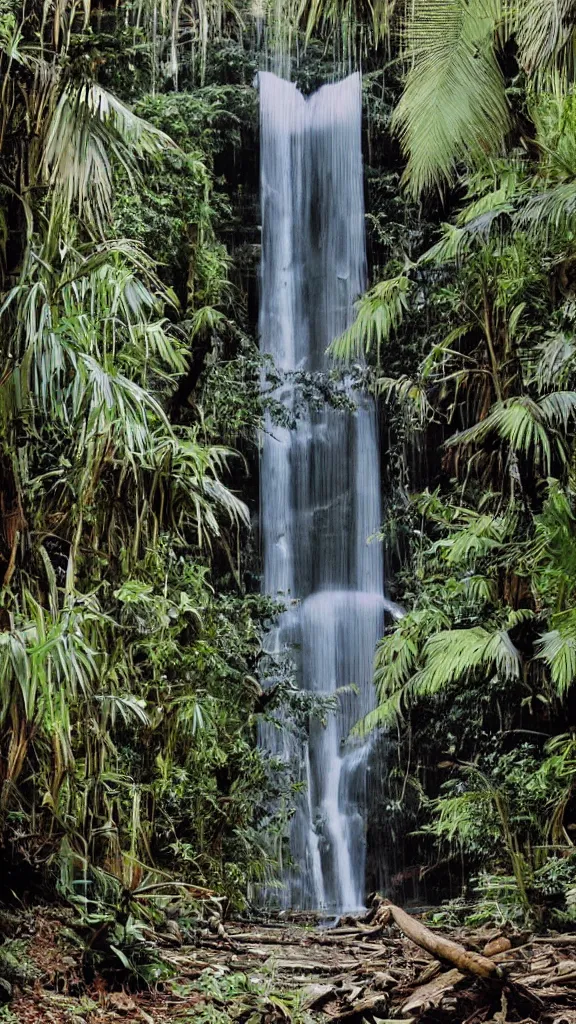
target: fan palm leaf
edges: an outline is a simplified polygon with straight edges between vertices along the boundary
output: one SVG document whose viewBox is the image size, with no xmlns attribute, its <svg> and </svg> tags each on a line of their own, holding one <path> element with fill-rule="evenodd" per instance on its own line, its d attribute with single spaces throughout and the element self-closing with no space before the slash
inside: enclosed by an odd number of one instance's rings
<svg viewBox="0 0 576 1024">
<path fill-rule="evenodd" d="M 560 697 L 564 697 L 576 679 L 576 613 L 573 611 L 561 617 L 561 621 L 556 628 L 548 631 L 540 637 L 537 643 L 537 657 L 545 662 L 549 668 L 551 681 Z"/>
<path fill-rule="evenodd" d="M 85 217 L 103 233 L 105 221 L 110 217 L 113 188 L 113 169 L 115 161 L 133 179 L 138 173 L 138 164 L 142 159 L 156 156 L 168 148 L 175 148 L 169 137 L 137 116 L 123 103 L 95 82 L 86 82 L 78 87 L 68 83 L 63 89 L 46 129 L 41 167 L 52 190 L 54 206 L 63 212 L 65 219 L 74 208 L 80 217 Z"/>
</svg>

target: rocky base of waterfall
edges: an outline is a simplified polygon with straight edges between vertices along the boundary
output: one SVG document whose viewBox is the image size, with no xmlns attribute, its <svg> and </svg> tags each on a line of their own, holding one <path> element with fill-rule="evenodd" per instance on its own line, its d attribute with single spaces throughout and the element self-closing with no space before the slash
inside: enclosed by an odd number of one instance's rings
<svg viewBox="0 0 576 1024">
<path fill-rule="evenodd" d="M 223 922 L 214 914 L 189 929 L 185 922 L 167 921 L 145 930 L 145 947 L 124 951 L 112 945 L 107 950 L 105 934 L 82 936 L 69 913 L 50 907 L 18 914 L 0 913 L 4 941 L 0 948 L 0 1021 L 25 1024 L 111 1024 L 118 1021 L 163 1024 L 194 1020 L 200 1024 L 358 1024 L 386 1024 L 395 1020 L 421 1024 L 576 1024 L 576 934 L 536 935 L 504 928 L 438 930 L 424 925 L 420 919 L 382 901 L 365 918 L 344 918 L 333 927 L 323 927 L 313 915 L 295 920 L 269 920 L 264 923 Z"/>
</svg>

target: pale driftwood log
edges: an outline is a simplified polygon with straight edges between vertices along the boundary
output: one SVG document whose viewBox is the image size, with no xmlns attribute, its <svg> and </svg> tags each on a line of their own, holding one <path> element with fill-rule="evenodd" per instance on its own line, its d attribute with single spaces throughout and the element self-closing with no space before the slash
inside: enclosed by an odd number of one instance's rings
<svg viewBox="0 0 576 1024">
<path fill-rule="evenodd" d="M 380 923 L 374 926 L 367 926 L 359 924 L 353 927 L 349 926 L 332 928 L 326 931 L 324 934 L 337 937 L 364 936 L 376 936 L 383 930 L 384 924 Z"/>
<path fill-rule="evenodd" d="M 501 968 L 493 961 L 480 954 L 467 950 L 459 944 L 433 932 L 416 919 L 394 904 L 388 904 L 387 907 L 395 923 L 405 936 L 436 958 L 450 963 L 460 971 L 485 979 L 498 979 L 502 977 Z"/>
</svg>

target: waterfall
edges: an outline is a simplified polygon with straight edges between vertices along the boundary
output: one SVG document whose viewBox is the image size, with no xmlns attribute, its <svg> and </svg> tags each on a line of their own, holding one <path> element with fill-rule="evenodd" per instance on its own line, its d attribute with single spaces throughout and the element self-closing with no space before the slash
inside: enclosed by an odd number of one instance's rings
<svg viewBox="0 0 576 1024">
<path fill-rule="evenodd" d="M 348 739 L 352 725 L 373 707 L 372 663 L 375 645 L 382 632 L 385 607 L 381 545 L 367 541 L 380 525 L 380 479 L 375 407 L 368 397 L 352 390 L 356 409 L 300 404 L 296 411 L 292 371 L 326 371 L 331 365 L 325 350 L 351 323 L 354 299 L 365 289 L 365 244 L 361 142 L 361 83 L 358 73 L 305 99 L 294 85 L 269 73 L 259 74 L 261 139 L 262 253 L 260 327 L 261 351 L 271 355 L 277 368 L 288 375 L 277 396 L 296 417 L 294 428 L 266 420 L 261 461 L 261 529 L 264 561 L 263 590 L 287 606 L 269 640 L 270 652 L 293 651 L 302 688 L 326 695 L 344 687 L 338 711 L 324 725 L 313 719 L 303 748 L 286 728 L 262 727 L 261 742 L 276 755 L 299 764 L 305 788 L 292 819 L 290 846 L 294 867 L 286 873 L 282 902 L 293 908 L 324 908 L 336 912 L 361 908 L 365 897 L 365 794 L 369 742 Z"/>
</svg>

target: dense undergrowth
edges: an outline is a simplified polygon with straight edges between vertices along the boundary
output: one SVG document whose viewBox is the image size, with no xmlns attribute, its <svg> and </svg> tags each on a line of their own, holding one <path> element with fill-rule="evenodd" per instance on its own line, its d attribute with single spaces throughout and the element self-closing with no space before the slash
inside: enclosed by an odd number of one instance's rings
<svg viewBox="0 0 576 1024">
<path fill-rule="evenodd" d="M 158 62 L 137 19 L 128 30 L 117 13 L 63 4 L 22 8 L 15 2 L 2 11 L 1 275 L 1 600 L 0 671 L 2 896 L 61 894 L 94 926 L 151 912 L 170 897 L 197 898 L 212 891 L 242 906 L 250 883 L 273 871 L 277 823 L 269 817 L 268 801 L 291 786 L 255 747 L 255 722 L 262 698 L 258 677 L 263 626 L 273 610 L 250 582 L 256 571 L 247 504 L 254 504 L 257 433 L 266 397 L 260 397 L 261 360 L 247 324 L 246 297 L 235 282 L 232 256 L 219 236 L 236 229 L 226 182 L 215 170 L 216 159 L 241 149 L 240 129 L 254 132 L 255 94 L 243 86 L 207 85 L 191 93 L 152 91 Z"/>
</svg>

